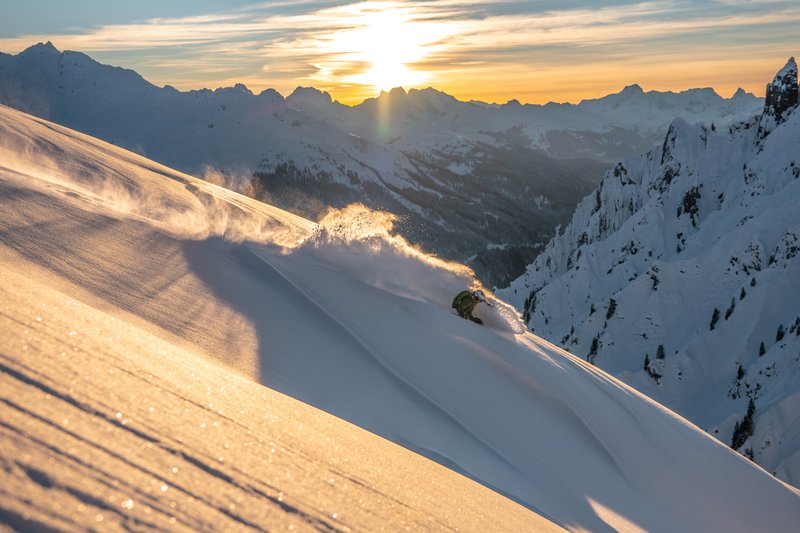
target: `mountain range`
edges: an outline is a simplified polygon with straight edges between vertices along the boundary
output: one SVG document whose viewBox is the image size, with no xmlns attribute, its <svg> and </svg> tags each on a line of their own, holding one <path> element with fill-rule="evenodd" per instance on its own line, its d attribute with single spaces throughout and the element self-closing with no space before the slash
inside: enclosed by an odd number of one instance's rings
<svg viewBox="0 0 800 533">
<path fill-rule="evenodd" d="M 271 89 L 255 95 L 244 86 L 182 92 L 169 86 L 157 87 L 130 70 L 103 65 L 78 52 L 61 52 L 49 43 L 35 45 L 17 55 L 0 54 L 0 103 L 84 132 L 186 172 L 192 172 L 316 220 L 330 207 L 340 208 L 356 201 L 397 215 L 399 232 L 412 242 L 444 258 L 468 263 L 488 285 L 504 286 L 519 275 L 552 236 L 557 225 L 567 223 L 580 199 L 593 190 L 614 160 L 644 151 L 662 138 L 674 117 L 723 127 L 757 114 L 762 100 L 739 89 L 731 98 L 722 98 L 711 89 L 693 89 L 678 93 L 646 91 L 634 84 L 613 95 L 574 104 L 523 105 L 513 100 L 502 105 L 460 101 L 440 91 L 396 89 L 352 107 L 334 102 L 329 94 L 312 88 L 298 88 L 286 98 Z"/>
<path fill-rule="evenodd" d="M 602 368 L 689 419 L 725 443 L 740 451 L 784 481 L 800 486 L 800 215 L 800 119 L 796 62 L 791 58 L 767 87 L 764 108 L 756 117 L 728 125 L 689 124 L 683 119 L 674 119 L 661 143 L 642 155 L 617 162 L 594 193 L 582 200 L 569 224 L 554 237 L 523 275 L 500 294 L 522 311 L 529 329 Z"/>
</svg>

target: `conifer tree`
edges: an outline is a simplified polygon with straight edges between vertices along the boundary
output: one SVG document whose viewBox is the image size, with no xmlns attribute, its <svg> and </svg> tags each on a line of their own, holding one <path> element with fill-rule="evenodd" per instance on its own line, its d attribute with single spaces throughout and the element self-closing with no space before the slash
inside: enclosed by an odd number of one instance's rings
<svg viewBox="0 0 800 533">
<path fill-rule="evenodd" d="M 720 311 L 715 307 L 713 311 L 711 320 L 710 325 L 710 330 L 714 330 L 718 321 L 720 317 Z"/>
<path fill-rule="evenodd" d="M 725 320 L 728 320 L 729 318 L 733 313 L 735 309 L 735 298 L 731 298 L 731 303 L 725 314 Z"/>
<path fill-rule="evenodd" d="M 617 305 L 616 299 L 612 298 L 611 298 L 609 302 L 609 306 L 607 312 L 606 319 L 610 319 L 615 313 Z"/>
<path fill-rule="evenodd" d="M 643 367 L 646 373 L 659 385 L 662 375 L 657 372 L 650 364 L 649 354 L 646 354 Z"/>
<path fill-rule="evenodd" d="M 598 352 L 599 346 L 599 334 L 593 338 L 589 353 L 587 357 L 587 361 L 594 365 L 594 360 Z"/>
<path fill-rule="evenodd" d="M 731 447 L 738 450 L 754 432 L 754 424 L 753 420 L 756 408 L 754 401 L 751 397 L 748 404 L 747 411 L 740 424 L 738 421 L 735 425 L 731 443 Z"/>
</svg>

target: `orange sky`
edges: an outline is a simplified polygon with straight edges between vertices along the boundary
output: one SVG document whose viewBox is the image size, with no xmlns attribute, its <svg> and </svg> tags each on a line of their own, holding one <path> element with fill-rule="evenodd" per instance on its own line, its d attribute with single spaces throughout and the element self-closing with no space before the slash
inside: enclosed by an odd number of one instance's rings
<svg viewBox="0 0 800 533">
<path fill-rule="evenodd" d="M 301 84 L 326 90 L 343 103 L 354 104 L 397 85 L 409 88 L 435 87 L 464 100 L 503 102 L 515 98 L 524 103 L 572 102 L 599 97 L 637 82 L 646 90 L 676 90 L 710 86 L 726 97 L 740 87 L 761 96 L 770 77 L 797 51 L 800 3 L 793 1 L 746 2 L 741 0 L 631 2 L 619 1 L 559 1 L 521 2 L 513 0 L 395 0 L 263 2 L 199 0 L 169 3 L 171 11 L 97 11 L 85 0 L 74 0 L 68 12 L 64 2 L 52 2 L 51 20 L 34 11 L 30 3 L 14 4 L 0 33 L 0 50 L 15 53 L 38 41 L 52 41 L 57 48 L 82 51 L 103 62 L 132 68 L 157 85 L 170 84 L 180 89 L 213 88 L 243 83 L 256 92 L 271 87 L 285 95 Z M 83 5 L 87 9 L 82 16 L 74 15 Z"/>
</svg>

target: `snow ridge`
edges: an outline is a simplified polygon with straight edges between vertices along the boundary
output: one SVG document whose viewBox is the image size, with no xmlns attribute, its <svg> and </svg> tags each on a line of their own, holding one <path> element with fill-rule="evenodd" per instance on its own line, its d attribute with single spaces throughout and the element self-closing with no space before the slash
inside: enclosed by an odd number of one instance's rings
<svg viewBox="0 0 800 533">
<path fill-rule="evenodd" d="M 553 239 L 520 279 L 500 293 L 522 310 L 530 329 L 596 364 L 699 425 L 721 441 L 734 447 L 785 481 L 800 485 L 800 330 L 800 265 L 798 239 L 800 228 L 800 115 L 797 111 L 797 66 L 792 58 L 769 85 L 762 115 L 728 126 L 696 124 L 677 119 L 670 126 L 662 144 L 641 156 L 621 161 L 606 175 L 599 188 L 580 203 L 570 223 Z M 746 416 L 751 399 L 755 409 L 753 416 Z"/>
</svg>

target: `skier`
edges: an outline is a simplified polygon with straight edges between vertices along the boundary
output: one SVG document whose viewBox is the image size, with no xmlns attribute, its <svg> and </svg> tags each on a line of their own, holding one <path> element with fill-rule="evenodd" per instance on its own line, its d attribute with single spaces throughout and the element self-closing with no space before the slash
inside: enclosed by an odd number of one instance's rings
<svg viewBox="0 0 800 533">
<path fill-rule="evenodd" d="M 457 294 L 452 303 L 452 307 L 456 310 L 459 316 L 472 321 L 478 324 L 482 324 L 484 322 L 479 318 L 472 316 L 472 313 L 479 302 L 483 302 L 492 307 L 492 305 L 487 301 L 484 293 L 480 290 L 471 291 L 465 290 Z"/>
</svg>

